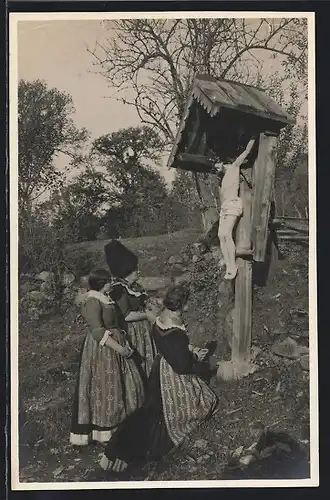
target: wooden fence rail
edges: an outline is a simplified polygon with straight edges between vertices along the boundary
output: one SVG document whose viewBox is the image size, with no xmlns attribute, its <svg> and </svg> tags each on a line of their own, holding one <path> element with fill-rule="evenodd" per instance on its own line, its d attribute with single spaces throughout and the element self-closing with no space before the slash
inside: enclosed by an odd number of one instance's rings
<svg viewBox="0 0 330 500">
<path fill-rule="evenodd" d="M 276 230 L 277 237 L 281 240 L 308 242 L 309 238 L 309 220 L 305 218 L 291 217 L 276 217 L 270 224 L 270 229 Z"/>
</svg>

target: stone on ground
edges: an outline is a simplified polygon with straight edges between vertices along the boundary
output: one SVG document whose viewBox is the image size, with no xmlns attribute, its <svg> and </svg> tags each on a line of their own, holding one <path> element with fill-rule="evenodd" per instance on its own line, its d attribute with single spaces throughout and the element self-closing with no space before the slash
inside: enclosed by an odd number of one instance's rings
<svg viewBox="0 0 330 500">
<path fill-rule="evenodd" d="M 43 281 L 40 286 L 40 292 L 41 292 L 46 295 L 52 295 L 53 291 L 53 285 L 51 281 L 49 280 L 47 281 Z"/>
<path fill-rule="evenodd" d="M 294 359 L 298 359 L 303 355 L 308 354 L 309 351 L 308 348 L 300 345 L 293 339 L 291 337 L 287 337 L 284 341 L 278 342 L 272 347 L 272 351 L 275 355 L 286 358 L 294 360 Z"/>
<path fill-rule="evenodd" d="M 191 274 L 188 272 L 186 272 L 179 276 L 176 276 L 174 279 L 175 286 L 176 285 L 182 284 L 186 283 L 189 283 L 191 280 Z"/>
<path fill-rule="evenodd" d="M 46 281 L 53 280 L 54 278 L 54 274 L 51 272 L 46 271 L 42 271 L 37 277 L 38 280 L 42 281 Z"/>
<path fill-rule="evenodd" d="M 40 318 L 40 313 L 38 309 L 34 307 L 30 307 L 27 312 L 28 312 L 28 316 L 30 320 L 34 321 L 38 321 Z"/>
<path fill-rule="evenodd" d="M 196 440 L 193 446 L 194 448 L 205 449 L 208 447 L 208 442 L 204 439 L 200 439 Z"/>
<path fill-rule="evenodd" d="M 62 277 L 62 284 L 67 287 L 68 287 L 74 283 L 75 281 L 75 275 L 72 273 L 65 273 Z"/>
<path fill-rule="evenodd" d="M 181 256 L 177 256 L 171 255 L 173 256 L 170 256 L 167 262 L 170 265 L 178 264 L 182 264 L 183 262 L 183 260 Z"/>
<path fill-rule="evenodd" d="M 241 465 L 246 466 L 250 464 L 251 463 L 256 460 L 255 456 L 253 455 L 246 455 L 248 456 L 241 457 L 239 461 Z"/>
<path fill-rule="evenodd" d="M 34 290 L 33 290 L 26 295 L 26 298 L 32 302 L 37 303 L 42 303 L 46 298 L 45 294 L 40 291 Z"/>
</svg>

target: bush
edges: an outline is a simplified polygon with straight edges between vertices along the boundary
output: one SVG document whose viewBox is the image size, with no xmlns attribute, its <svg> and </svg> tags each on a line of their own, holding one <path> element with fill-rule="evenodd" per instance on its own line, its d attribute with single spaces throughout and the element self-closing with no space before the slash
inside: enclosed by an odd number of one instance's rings
<svg viewBox="0 0 330 500">
<path fill-rule="evenodd" d="M 65 226 L 55 229 L 48 221 L 46 216 L 39 212 L 36 212 L 31 214 L 20 217 L 19 240 L 19 269 L 20 273 L 38 273 L 44 270 L 52 272 L 57 276 L 61 274 L 67 270 L 64 258 L 64 251 L 67 244 L 72 241 L 72 235 Z"/>
<path fill-rule="evenodd" d="M 96 262 L 95 253 L 91 251 L 84 250 L 80 247 L 68 250 L 65 259 L 66 264 L 68 269 L 74 274 L 77 279 L 88 274 L 92 269 L 96 267 Z"/>
<path fill-rule="evenodd" d="M 65 287 L 62 281 L 63 274 L 71 270 L 66 260 L 66 247 L 71 241 L 72 235 L 66 226 L 55 229 L 49 222 L 45 213 L 37 212 L 22 215 L 19 221 L 20 225 L 19 234 L 19 270 L 20 274 L 30 274 L 34 275 L 44 271 L 52 272 L 52 278 L 51 289 L 46 293 L 41 293 L 41 297 L 49 297 L 42 301 L 44 310 L 54 311 L 62 309 Z M 34 299 L 31 304 L 28 300 L 21 304 L 21 313 L 34 307 Z M 23 292 L 28 288 L 25 286 L 21 292 L 21 297 Z"/>
</svg>

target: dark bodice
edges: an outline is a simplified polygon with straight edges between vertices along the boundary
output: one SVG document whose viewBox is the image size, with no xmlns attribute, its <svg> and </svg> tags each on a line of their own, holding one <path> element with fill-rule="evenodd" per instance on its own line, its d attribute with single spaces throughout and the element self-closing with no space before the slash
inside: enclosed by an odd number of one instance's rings
<svg viewBox="0 0 330 500">
<path fill-rule="evenodd" d="M 158 351 L 169 364 L 176 373 L 181 374 L 195 374 L 203 377 L 207 375 L 208 368 L 205 363 L 199 362 L 197 358 L 189 349 L 189 339 L 184 330 L 175 327 L 165 330 L 164 330 L 154 323 L 152 333 Z"/>
<path fill-rule="evenodd" d="M 112 300 L 116 303 L 125 318 L 130 312 L 139 311 L 143 312 L 145 309 L 147 299 L 147 295 L 143 289 L 137 285 L 134 285 L 134 287 L 130 287 L 122 281 L 119 281 L 114 284 L 110 293 Z"/>
</svg>

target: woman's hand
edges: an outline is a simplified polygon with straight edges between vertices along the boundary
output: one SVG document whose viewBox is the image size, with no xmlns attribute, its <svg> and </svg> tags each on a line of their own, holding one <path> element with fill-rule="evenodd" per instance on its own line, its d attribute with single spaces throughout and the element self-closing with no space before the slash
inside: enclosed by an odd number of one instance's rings
<svg viewBox="0 0 330 500">
<path fill-rule="evenodd" d="M 157 313 L 153 308 L 152 310 L 148 309 L 146 311 L 146 315 L 148 320 L 150 323 L 154 323 L 156 319 L 157 315 Z"/>
<path fill-rule="evenodd" d="M 134 350 L 130 347 L 128 343 L 127 342 L 125 346 L 121 346 L 121 349 L 119 351 L 120 355 L 125 358 L 129 358 L 133 354 Z"/>
<path fill-rule="evenodd" d="M 209 350 L 207 349 L 196 349 L 194 352 L 196 355 L 198 359 L 198 361 L 204 361 L 209 352 Z"/>
</svg>

